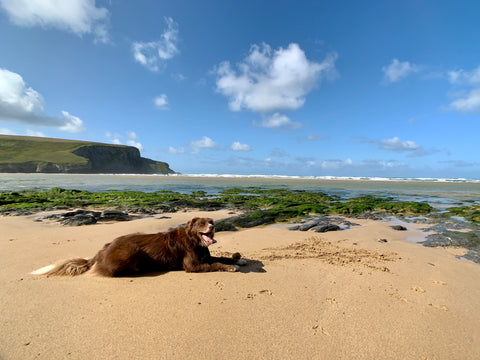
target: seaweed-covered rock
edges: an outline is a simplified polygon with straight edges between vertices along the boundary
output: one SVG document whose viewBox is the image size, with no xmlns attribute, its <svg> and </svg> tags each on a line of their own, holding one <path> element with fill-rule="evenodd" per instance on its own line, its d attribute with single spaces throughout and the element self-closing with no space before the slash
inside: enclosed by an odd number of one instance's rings
<svg viewBox="0 0 480 360">
<path fill-rule="evenodd" d="M 76 215 L 67 217 L 60 222 L 64 225 L 75 226 L 77 226 L 95 224 L 97 221 L 95 217 L 93 215 L 89 214 L 78 214 Z"/>
<path fill-rule="evenodd" d="M 274 215 L 266 211 L 257 212 L 236 216 L 218 221 L 215 225 L 216 231 L 235 231 L 239 228 L 250 228 L 263 225 L 274 223 L 276 219 Z"/>
<path fill-rule="evenodd" d="M 427 236 L 426 240 L 421 243 L 425 246 L 433 247 L 442 246 L 455 246 L 469 248 L 480 248 L 480 238 L 478 233 L 474 232 L 447 231 L 443 232 L 435 234 L 431 234 Z"/>
<path fill-rule="evenodd" d="M 238 230 L 232 223 L 227 221 L 228 219 L 226 220 L 222 220 L 215 222 L 215 230 L 216 232 L 227 231 L 238 231 Z"/>
<path fill-rule="evenodd" d="M 468 260 L 470 260 L 480 264 L 480 248 L 477 248 L 473 249 L 469 249 L 469 251 L 465 254 L 466 255 L 460 256 Z"/>
<path fill-rule="evenodd" d="M 104 221 L 126 221 L 131 220 L 131 217 L 126 213 L 121 211 L 113 210 L 104 210 L 99 217 L 99 220 Z"/>
<path fill-rule="evenodd" d="M 322 232 L 336 231 L 341 230 L 340 226 L 333 224 L 323 224 L 325 225 L 320 225 L 313 228 L 313 229 L 315 232 L 324 233 Z"/>
<path fill-rule="evenodd" d="M 294 231 L 307 231 L 311 230 L 317 232 L 321 232 L 336 231 L 350 228 L 352 226 L 358 226 L 358 224 L 349 221 L 341 217 L 327 216 L 322 216 L 318 217 L 311 217 L 298 220 L 298 224 L 294 224 L 287 229 Z"/>
</svg>

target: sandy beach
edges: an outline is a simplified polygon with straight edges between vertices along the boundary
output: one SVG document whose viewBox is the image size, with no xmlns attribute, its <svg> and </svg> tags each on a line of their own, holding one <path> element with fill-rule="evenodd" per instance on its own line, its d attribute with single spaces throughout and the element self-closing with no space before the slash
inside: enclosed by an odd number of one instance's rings
<svg viewBox="0 0 480 360">
<path fill-rule="evenodd" d="M 46 277 L 29 275 L 31 271 L 60 260 L 76 257 L 91 257 L 106 243 L 118 236 L 134 232 L 158 232 L 183 223 L 195 216 L 206 216 L 221 219 L 229 216 L 226 211 L 209 212 L 182 212 L 124 222 L 68 227 L 53 222 L 35 221 L 38 216 L 0 216 L 0 359 L 224 359 L 232 357 L 256 359 L 480 359 L 480 265 L 457 257 L 461 250 L 425 247 L 406 240 L 421 235 L 413 226 L 407 232 L 395 231 L 384 221 L 356 220 L 360 225 L 347 230 L 322 234 L 287 230 L 285 226 L 275 225 L 232 232 L 218 232 L 215 237 L 218 242 L 210 247 L 212 255 L 226 255 L 239 251 L 250 263 L 238 273 L 189 273 L 178 271 L 120 278 L 104 278 L 87 274 L 75 277 Z"/>
</svg>

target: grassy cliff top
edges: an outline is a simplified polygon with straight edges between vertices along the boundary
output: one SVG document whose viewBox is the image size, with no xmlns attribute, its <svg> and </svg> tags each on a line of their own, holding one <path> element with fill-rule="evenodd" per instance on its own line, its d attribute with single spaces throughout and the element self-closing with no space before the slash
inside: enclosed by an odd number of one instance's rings
<svg viewBox="0 0 480 360">
<path fill-rule="evenodd" d="M 83 165 L 87 162 L 86 158 L 76 155 L 72 152 L 81 147 L 96 145 L 119 147 L 127 147 L 125 146 L 82 141 L 38 137 L 20 136 L 0 135 L 0 163 L 19 163 L 33 161 L 45 161 L 57 163 L 63 163 Z"/>
</svg>

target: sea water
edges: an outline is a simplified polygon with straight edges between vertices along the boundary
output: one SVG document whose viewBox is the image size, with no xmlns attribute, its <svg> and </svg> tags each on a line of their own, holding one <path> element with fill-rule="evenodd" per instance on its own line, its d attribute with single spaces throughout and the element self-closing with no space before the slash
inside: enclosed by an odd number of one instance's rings
<svg viewBox="0 0 480 360">
<path fill-rule="evenodd" d="M 16 191 L 29 189 L 44 190 L 56 187 L 100 192 L 117 190 L 121 191 L 128 190 L 147 192 L 154 192 L 164 190 L 189 194 L 195 191 L 203 191 L 211 196 L 232 188 L 247 189 L 251 188 L 266 189 L 281 189 L 311 191 L 319 191 L 345 199 L 358 196 L 369 195 L 379 197 L 389 197 L 396 200 L 407 201 L 426 202 L 439 209 L 455 206 L 480 204 L 480 180 L 458 179 L 423 179 L 328 177 L 272 176 L 254 175 L 232 175 L 210 174 L 173 175 L 89 174 L 40 174 L 0 173 L 0 191 Z"/>
</svg>

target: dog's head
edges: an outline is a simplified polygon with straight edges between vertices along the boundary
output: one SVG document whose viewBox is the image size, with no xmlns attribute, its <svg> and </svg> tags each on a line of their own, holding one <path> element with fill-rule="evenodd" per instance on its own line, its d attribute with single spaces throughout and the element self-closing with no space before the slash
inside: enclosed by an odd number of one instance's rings
<svg viewBox="0 0 480 360">
<path fill-rule="evenodd" d="M 214 238 L 215 228 L 213 219 L 209 218 L 200 218 L 196 217 L 187 222 L 186 226 L 186 230 L 189 235 L 197 240 L 198 240 L 198 245 L 206 247 L 216 242 L 213 238 Z"/>
</svg>

